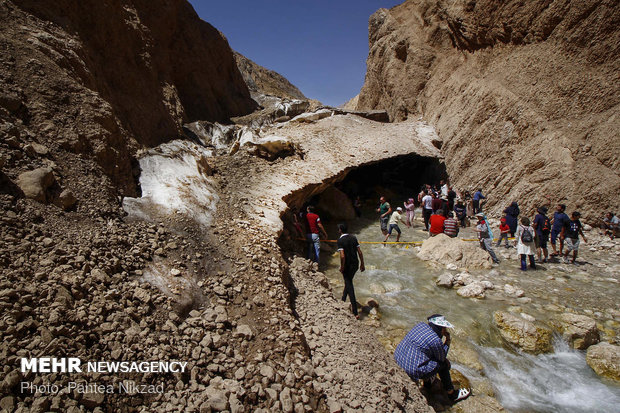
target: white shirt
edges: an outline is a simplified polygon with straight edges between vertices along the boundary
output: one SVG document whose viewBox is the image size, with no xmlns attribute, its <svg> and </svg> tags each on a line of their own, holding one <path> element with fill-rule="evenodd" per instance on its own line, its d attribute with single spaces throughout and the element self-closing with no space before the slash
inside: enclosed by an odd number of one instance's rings
<svg viewBox="0 0 620 413">
<path fill-rule="evenodd" d="M 388 225 L 395 224 L 397 225 L 399 220 L 400 221 L 403 223 L 405 223 L 403 216 L 399 211 L 394 211 L 396 212 L 393 212 L 388 223 Z"/>
<path fill-rule="evenodd" d="M 433 199 L 432 196 L 428 195 L 427 195 L 422 198 L 422 202 L 424 206 L 425 209 L 432 209 L 432 203 Z"/>
<path fill-rule="evenodd" d="M 448 186 L 449 185 L 445 184 L 441 187 L 441 193 L 442 195 L 447 197 L 448 193 Z"/>
</svg>

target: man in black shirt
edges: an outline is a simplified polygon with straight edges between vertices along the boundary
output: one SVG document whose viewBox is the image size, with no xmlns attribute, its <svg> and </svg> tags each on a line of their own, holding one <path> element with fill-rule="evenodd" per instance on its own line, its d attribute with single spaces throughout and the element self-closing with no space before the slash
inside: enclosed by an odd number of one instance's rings
<svg viewBox="0 0 620 413">
<path fill-rule="evenodd" d="M 357 308 L 357 304 L 353 284 L 353 278 L 359 267 L 360 271 L 365 271 L 363 255 L 358 241 L 356 237 L 347 233 L 347 227 L 345 223 L 338 224 L 338 229 L 340 236 L 337 242 L 338 250 L 340 254 L 340 271 L 343 276 L 345 284 L 342 299 L 342 301 L 346 301 L 346 297 L 349 296 L 351 303 L 353 313 L 358 320 L 359 318 Z"/>
<path fill-rule="evenodd" d="M 573 252 L 572 263 L 574 264 L 577 257 L 579 245 L 579 233 L 583 238 L 585 243 L 587 240 L 582 230 L 582 225 L 579 219 L 581 214 L 576 211 L 572 213 L 571 220 L 561 229 L 560 239 L 564 241 L 565 250 L 564 257 L 564 262 L 568 263 L 568 256 L 571 250 Z"/>
</svg>

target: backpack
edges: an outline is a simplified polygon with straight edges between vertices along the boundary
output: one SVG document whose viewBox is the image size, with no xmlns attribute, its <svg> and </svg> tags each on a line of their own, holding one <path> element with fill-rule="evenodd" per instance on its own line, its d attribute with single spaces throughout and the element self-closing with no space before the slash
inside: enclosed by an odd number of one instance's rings
<svg viewBox="0 0 620 413">
<path fill-rule="evenodd" d="M 541 232 L 546 233 L 550 232 L 551 226 L 550 221 L 548 217 L 545 217 L 544 221 L 542 225 Z"/>
<path fill-rule="evenodd" d="M 533 241 L 533 237 L 531 231 L 528 229 L 524 227 L 522 227 L 523 231 L 521 235 L 521 241 L 524 243 L 529 243 Z"/>
</svg>

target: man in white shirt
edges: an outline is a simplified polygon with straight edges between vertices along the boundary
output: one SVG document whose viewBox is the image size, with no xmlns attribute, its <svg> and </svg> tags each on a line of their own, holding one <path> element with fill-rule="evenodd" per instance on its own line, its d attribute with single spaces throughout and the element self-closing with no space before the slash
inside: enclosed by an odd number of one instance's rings
<svg viewBox="0 0 620 413">
<path fill-rule="evenodd" d="M 393 212 L 388 223 L 388 232 L 385 237 L 384 242 L 386 242 L 391 235 L 393 229 L 397 230 L 397 237 L 396 242 L 400 242 L 399 241 L 401 234 L 401 230 L 398 225 L 398 222 L 401 222 L 409 227 L 410 225 L 405 218 L 403 213 L 403 209 L 400 207 L 398 207 L 395 212 Z"/>
<path fill-rule="evenodd" d="M 430 216 L 431 216 L 433 211 L 432 208 L 432 204 L 433 198 L 429 193 L 427 189 L 425 192 L 425 196 L 422 198 L 423 216 L 426 230 L 428 231 L 429 226 L 429 222 Z"/>
</svg>

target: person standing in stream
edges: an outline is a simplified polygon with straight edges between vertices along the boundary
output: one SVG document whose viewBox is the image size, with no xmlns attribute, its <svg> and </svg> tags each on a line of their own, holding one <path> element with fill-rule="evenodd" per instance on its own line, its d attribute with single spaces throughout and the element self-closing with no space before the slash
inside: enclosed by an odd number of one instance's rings
<svg viewBox="0 0 620 413">
<path fill-rule="evenodd" d="M 348 234 L 348 229 L 345 223 L 338 224 L 339 237 L 337 245 L 340 256 L 340 271 L 343 276 L 344 282 L 344 288 L 342 301 L 346 301 L 347 295 L 350 299 L 353 313 L 358 320 L 359 318 L 353 283 L 353 278 L 358 269 L 362 272 L 365 272 L 364 258 L 358 241 L 355 236 Z"/>
<path fill-rule="evenodd" d="M 422 208 L 425 227 L 425 230 L 428 231 L 429 227 L 429 220 L 433 212 L 432 205 L 433 198 L 429 193 L 427 189 L 422 199 Z"/>
<path fill-rule="evenodd" d="M 380 213 L 380 224 L 383 235 L 388 235 L 388 224 L 390 216 L 392 209 L 390 205 L 386 200 L 384 196 L 380 196 L 380 204 L 376 211 Z"/>
</svg>

